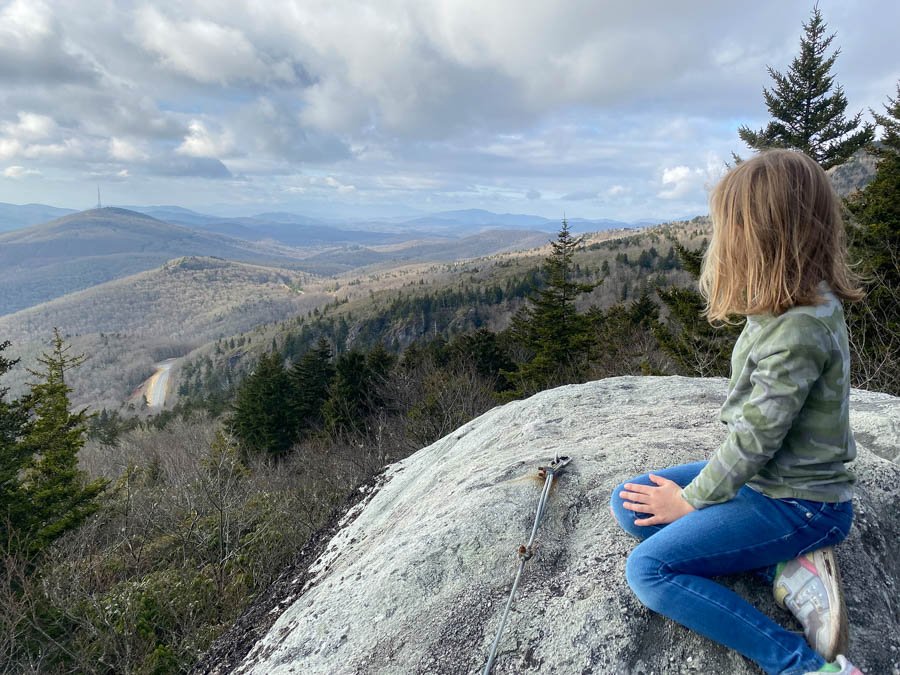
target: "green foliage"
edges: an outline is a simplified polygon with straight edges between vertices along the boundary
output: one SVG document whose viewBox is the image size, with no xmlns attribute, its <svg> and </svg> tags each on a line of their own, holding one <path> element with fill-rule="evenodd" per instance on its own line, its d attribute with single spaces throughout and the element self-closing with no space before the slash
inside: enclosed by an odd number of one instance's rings
<svg viewBox="0 0 900 675">
<path fill-rule="evenodd" d="M 102 592 L 92 601 L 85 600 L 70 610 L 82 628 L 75 634 L 74 647 L 82 660 L 90 660 L 97 664 L 96 672 L 113 673 L 118 670 L 110 666 L 110 662 L 122 664 L 122 654 L 111 653 L 112 648 L 128 645 L 127 665 L 132 672 L 151 675 L 186 671 L 195 658 L 189 632 L 196 624 L 199 617 L 212 615 L 217 604 L 217 589 L 213 579 L 199 569 L 171 567 L 150 572 L 138 578 L 123 581 Z M 83 625 L 94 626 L 94 631 L 84 631 Z"/>
<path fill-rule="evenodd" d="M 87 481 L 84 473 L 78 469 L 78 453 L 84 443 L 88 416 L 85 408 L 75 413 L 70 413 L 68 395 L 71 391 L 65 380 L 65 372 L 83 363 L 84 355 L 69 357 L 66 353 L 71 347 L 65 345 L 57 329 L 53 331 L 52 352 L 41 355 L 37 360 L 45 366 L 43 371 L 28 370 L 38 381 L 30 384 L 32 390 L 23 398 L 22 405 L 29 418 L 14 454 L 26 457 L 18 488 L 23 507 L 10 525 L 26 540 L 26 553 L 36 554 L 67 532 L 76 528 L 98 508 L 98 498 L 107 483 L 103 480 Z"/>
<path fill-rule="evenodd" d="M 624 375 L 656 375 L 663 374 L 659 364 L 659 347 L 651 329 L 659 320 L 659 307 L 651 297 L 649 291 L 645 289 L 639 296 L 628 304 L 619 303 L 604 311 L 594 307 L 588 312 L 595 334 L 595 342 L 591 354 L 592 373 L 598 377 L 610 377 Z"/>
<path fill-rule="evenodd" d="M 883 126 L 884 132 L 881 141 L 884 152 L 900 152 L 900 81 L 897 82 L 896 89 L 896 98 L 890 98 L 888 95 L 888 103 L 884 105 L 885 111 L 885 115 L 872 110 L 872 113 L 878 125 Z M 879 154 L 879 150 L 875 149 L 876 154 Z"/>
<path fill-rule="evenodd" d="M 512 336 L 533 355 L 515 371 L 503 373 L 514 385 L 514 396 L 526 396 L 569 379 L 584 370 L 593 337 L 587 315 L 578 312 L 574 304 L 578 296 L 594 289 L 598 284 L 579 283 L 572 280 L 575 275 L 572 261 L 575 250 L 582 244 L 582 238 L 573 237 L 564 218 L 549 256 L 544 260 L 542 269 L 546 285 L 530 298 L 530 302 L 512 318 Z"/>
<path fill-rule="evenodd" d="M 666 322 L 655 320 L 652 330 L 661 347 L 674 362 L 679 373 L 691 376 L 706 377 L 716 376 L 725 377 L 730 376 L 730 356 L 741 327 L 727 324 L 719 328 L 713 327 L 702 315 L 706 303 L 699 291 L 689 288 L 658 289 L 659 298 L 668 310 L 668 318 Z M 699 277 L 704 250 L 693 251 L 686 249 L 679 244 L 674 244 L 683 265 L 695 278 Z"/>
<path fill-rule="evenodd" d="M 238 390 L 227 421 L 230 429 L 248 451 L 282 456 L 289 448 L 293 440 L 293 427 L 289 408 L 284 402 L 290 387 L 288 375 L 283 366 L 280 354 L 276 352 L 268 352 L 261 357 L 255 369 L 244 381 Z"/>
<path fill-rule="evenodd" d="M 900 133 L 900 84 L 898 84 L 898 97 L 885 106 L 886 114 L 875 117 L 887 129 L 881 147 L 874 150 L 878 159 L 876 173 L 870 184 L 847 199 L 847 205 L 858 225 L 850 227 L 851 258 L 860 262 L 862 275 L 866 281 L 866 297 L 863 302 L 850 305 L 847 312 L 855 358 L 853 380 L 856 385 L 900 395 L 900 283 Z"/>
<path fill-rule="evenodd" d="M 503 345 L 503 339 L 495 333 L 484 328 L 456 337 L 449 346 L 454 352 L 458 360 L 467 360 L 471 362 L 478 374 L 495 382 L 495 391 L 500 392 L 509 388 L 510 384 L 503 372 L 512 370 L 516 367 L 509 355 L 508 345 Z"/>
<path fill-rule="evenodd" d="M 361 433 L 365 431 L 366 418 L 384 404 L 379 391 L 379 385 L 383 383 L 396 360 L 383 346 L 378 345 L 367 354 L 356 350 L 351 350 L 339 356 L 335 368 L 335 376 L 329 391 L 329 397 L 324 406 L 323 412 L 326 427 L 332 435 L 347 432 Z"/>
<path fill-rule="evenodd" d="M 28 504 L 20 482 L 20 474 L 27 466 L 29 455 L 25 446 L 17 442 L 25 427 L 27 420 L 27 414 L 18 401 L 6 401 L 8 389 L 0 386 L 0 552 L 8 547 L 12 535 L 11 524 L 23 522 L 28 511 Z M 0 355 L 0 376 L 7 373 L 20 359 L 9 360 Z M 9 347 L 10 341 L 0 342 L 0 352 Z"/>
<path fill-rule="evenodd" d="M 861 112 L 846 120 L 847 100 L 841 86 L 834 84 L 834 77 L 830 72 L 841 50 L 826 55 L 835 34 L 826 35 L 826 26 L 819 10 L 816 6 L 809 21 L 803 24 L 804 35 L 801 39 L 799 55 L 794 58 L 785 75 L 768 66 L 768 71 L 775 83 L 774 90 L 764 89 L 764 98 L 769 112 L 774 119 L 763 129 L 755 132 L 746 126 L 740 126 L 739 136 L 747 145 L 756 150 L 771 148 L 793 148 L 805 152 L 826 169 L 845 162 L 856 151 L 872 141 L 874 134 L 874 126 L 865 122 L 860 130 Z"/>
<path fill-rule="evenodd" d="M 335 368 L 332 362 L 332 351 L 330 345 L 324 338 L 320 338 L 315 348 L 308 351 L 294 364 L 289 373 L 292 390 L 289 403 L 293 420 L 298 433 L 320 427 L 323 421 L 322 408 L 328 397 L 329 388 L 335 376 Z"/>
</svg>

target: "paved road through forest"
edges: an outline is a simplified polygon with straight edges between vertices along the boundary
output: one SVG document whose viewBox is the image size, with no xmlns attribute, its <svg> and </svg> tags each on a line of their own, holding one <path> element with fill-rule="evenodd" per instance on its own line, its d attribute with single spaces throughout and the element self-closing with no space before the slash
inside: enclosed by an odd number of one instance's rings
<svg viewBox="0 0 900 675">
<path fill-rule="evenodd" d="M 147 381 L 145 392 L 149 407 L 162 407 L 165 401 L 169 376 L 169 372 L 176 359 L 172 357 L 154 365 L 158 369 Z"/>
</svg>

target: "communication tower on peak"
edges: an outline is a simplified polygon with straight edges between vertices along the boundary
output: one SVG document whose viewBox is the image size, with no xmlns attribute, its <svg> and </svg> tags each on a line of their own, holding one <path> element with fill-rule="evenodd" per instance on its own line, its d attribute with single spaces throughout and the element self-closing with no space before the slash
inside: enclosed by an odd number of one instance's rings
<svg viewBox="0 0 900 675">
<path fill-rule="evenodd" d="M 102 207 L 100 189 L 99 184 L 97 187 L 97 209 L 101 209 Z"/>
</svg>

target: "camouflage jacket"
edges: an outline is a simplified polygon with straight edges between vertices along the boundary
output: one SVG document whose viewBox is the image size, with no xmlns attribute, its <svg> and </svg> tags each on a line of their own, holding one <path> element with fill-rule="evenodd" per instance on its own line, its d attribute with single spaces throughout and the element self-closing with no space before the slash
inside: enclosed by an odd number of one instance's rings
<svg viewBox="0 0 900 675">
<path fill-rule="evenodd" d="M 856 457 L 856 447 L 849 423 L 849 346 L 842 304 L 823 281 L 819 288 L 826 302 L 815 306 L 796 306 L 780 315 L 750 315 L 733 349 L 727 397 L 719 417 L 728 427 L 728 436 L 699 474 L 680 493 L 696 509 L 730 500 L 744 484 L 773 498 L 796 498 L 827 502 L 851 500 L 856 477 L 845 465 Z"/>
</svg>

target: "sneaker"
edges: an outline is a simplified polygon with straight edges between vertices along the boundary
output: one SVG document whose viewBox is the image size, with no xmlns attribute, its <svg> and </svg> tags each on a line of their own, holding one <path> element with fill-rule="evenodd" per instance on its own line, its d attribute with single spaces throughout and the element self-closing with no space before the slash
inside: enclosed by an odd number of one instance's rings
<svg viewBox="0 0 900 675">
<path fill-rule="evenodd" d="M 816 673 L 833 673 L 836 675 L 863 675 L 862 671 L 851 663 L 842 655 L 837 655 L 835 662 L 827 664 L 826 667 L 831 666 L 831 668 L 826 670 L 811 671 L 806 673 L 805 675 L 816 675 Z"/>
<path fill-rule="evenodd" d="M 833 547 L 825 547 L 778 565 L 773 588 L 774 597 L 779 606 L 792 612 L 803 627 L 806 638 L 813 649 L 829 662 L 833 661 L 838 653 L 846 651 L 849 632 L 846 608 L 843 596 L 840 573 L 834 553 Z"/>
</svg>

